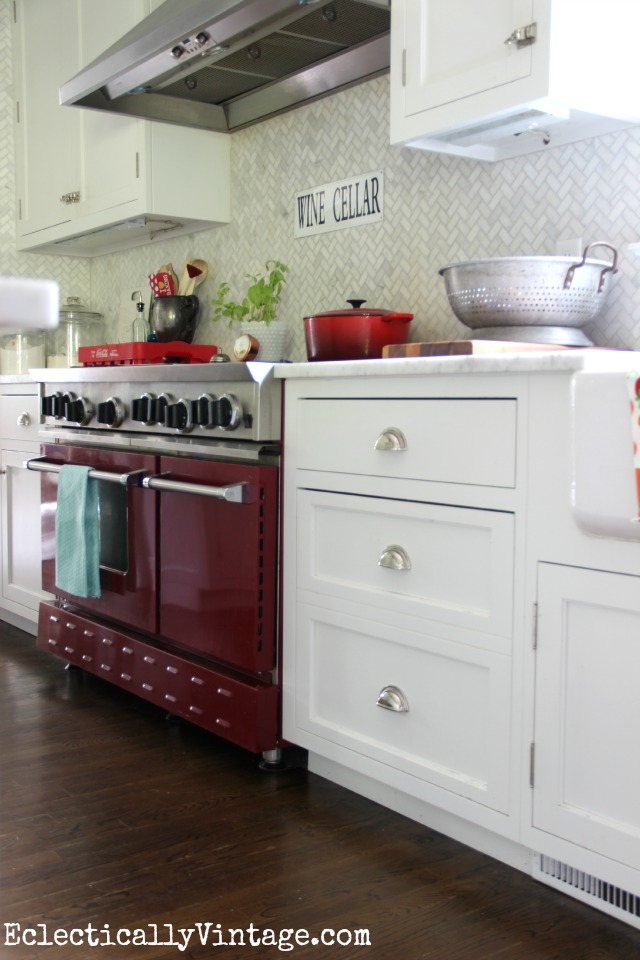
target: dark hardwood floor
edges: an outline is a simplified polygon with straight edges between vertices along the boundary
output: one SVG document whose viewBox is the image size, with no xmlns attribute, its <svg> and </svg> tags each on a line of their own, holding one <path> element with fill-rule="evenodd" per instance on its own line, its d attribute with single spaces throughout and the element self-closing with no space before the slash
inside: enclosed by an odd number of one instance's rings
<svg viewBox="0 0 640 960">
<path fill-rule="evenodd" d="M 293 957 L 396 960 L 625 960 L 640 956 L 640 933 L 426 828 L 310 774 L 300 765 L 279 774 L 261 772 L 255 758 L 187 724 L 168 720 L 157 710 L 79 671 L 66 671 L 62 662 L 36 649 L 33 638 L 0 622 L 0 959 L 5 960 L 156 960 L 278 957 L 288 955 L 285 941 L 258 946 L 216 946 L 229 928 L 258 928 L 253 938 L 288 929 L 307 929 L 312 937 L 331 927 L 346 941 L 348 933 L 368 927 L 372 946 L 300 945 L 289 951 Z M 206 947 L 193 934 L 185 951 L 178 949 L 179 929 L 211 922 Z M 35 929 L 41 942 L 58 932 L 58 945 L 17 943 L 17 925 Z M 75 938 L 92 936 L 95 946 L 62 942 L 75 929 Z M 123 944 L 109 946 L 118 930 Z"/>
</svg>

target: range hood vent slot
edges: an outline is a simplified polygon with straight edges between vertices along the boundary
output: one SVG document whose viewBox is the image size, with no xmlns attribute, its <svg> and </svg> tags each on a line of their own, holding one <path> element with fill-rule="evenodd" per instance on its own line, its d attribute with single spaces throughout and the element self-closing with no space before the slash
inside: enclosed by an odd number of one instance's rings
<svg viewBox="0 0 640 960">
<path fill-rule="evenodd" d="M 300 4 L 295 0 L 190 0 L 165 0 L 164 4 L 94 62 L 61 87 L 60 102 L 191 126 L 224 131 L 235 130 L 385 72 L 389 67 L 390 0 L 331 0 L 327 3 Z M 178 46 L 186 51 L 177 61 L 172 53 Z M 202 52 L 198 54 L 198 37 L 204 38 Z"/>
<path fill-rule="evenodd" d="M 493 140 L 509 136 L 519 136 L 524 134 L 543 133 L 545 128 L 557 122 L 562 119 L 566 119 L 567 114 L 557 113 L 553 114 L 536 108 L 531 108 L 520 112 L 474 124 L 452 131 L 436 135 L 433 139 L 441 142 L 464 146 L 489 143 Z"/>
</svg>

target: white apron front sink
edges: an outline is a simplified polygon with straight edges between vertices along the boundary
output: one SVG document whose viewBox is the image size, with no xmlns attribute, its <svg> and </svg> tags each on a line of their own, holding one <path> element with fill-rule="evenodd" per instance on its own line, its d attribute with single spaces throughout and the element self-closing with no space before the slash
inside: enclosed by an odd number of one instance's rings
<svg viewBox="0 0 640 960">
<path fill-rule="evenodd" d="M 614 372 L 580 372 L 574 376 L 573 393 L 572 511 L 581 530 L 594 535 L 629 540 L 640 540 L 640 523 L 638 519 L 638 498 L 635 477 L 630 403 L 628 389 L 628 371 Z"/>
</svg>

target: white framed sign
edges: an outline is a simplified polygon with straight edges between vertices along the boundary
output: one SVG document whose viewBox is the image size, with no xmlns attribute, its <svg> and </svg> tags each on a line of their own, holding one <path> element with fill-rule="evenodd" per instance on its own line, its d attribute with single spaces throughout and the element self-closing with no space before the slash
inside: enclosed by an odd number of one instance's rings
<svg viewBox="0 0 640 960">
<path fill-rule="evenodd" d="M 384 195 L 384 185 L 383 170 L 373 172 L 303 190 L 295 194 L 294 237 L 299 238 L 336 230 L 383 221 Z"/>
</svg>

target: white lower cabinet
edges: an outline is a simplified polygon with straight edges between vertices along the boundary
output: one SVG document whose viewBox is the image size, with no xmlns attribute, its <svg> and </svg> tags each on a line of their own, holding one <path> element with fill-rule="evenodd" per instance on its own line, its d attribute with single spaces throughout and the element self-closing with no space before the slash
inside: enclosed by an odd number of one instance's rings
<svg viewBox="0 0 640 960">
<path fill-rule="evenodd" d="M 640 728 L 640 577 L 544 563 L 540 564 L 536 663 L 535 770 L 533 797 L 533 826 L 537 830 L 636 869 L 640 863 L 640 763 L 638 759 L 638 732 Z"/>
<path fill-rule="evenodd" d="M 41 587 L 40 474 L 26 470 L 25 463 L 30 457 L 37 457 L 40 449 L 37 434 L 40 417 L 39 400 L 34 387 L 31 393 L 0 394 L 0 523 L 2 550 L 0 605 L 0 617 L 35 633 L 40 600 L 51 598 Z"/>
<path fill-rule="evenodd" d="M 40 601 L 49 597 L 41 590 L 40 511 L 40 475 L 27 470 L 24 465 L 29 456 L 38 456 L 38 447 L 28 451 L 19 451 L 2 448 L 0 452 L 2 476 L 2 599 L 1 606 L 35 621 Z"/>
<path fill-rule="evenodd" d="M 460 389 L 460 383 L 398 382 L 372 385 L 313 383 L 313 390 L 290 381 L 286 383 L 285 522 L 284 732 L 287 739 L 413 799 L 511 839 L 516 831 L 517 775 L 513 677 L 514 587 L 517 517 L 518 400 L 511 389 L 494 392 Z"/>
<path fill-rule="evenodd" d="M 283 730 L 287 739 L 308 749 L 310 769 L 527 872 L 550 886 L 640 929 L 640 556 L 634 539 L 588 533 L 574 505 L 585 500 L 575 419 L 586 416 L 592 485 L 603 481 L 601 513 L 634 519 L 635 503 L 619 497 L 609 475 L 628 471 L 626 485 L 635 487 L 628 416 L 627 370 L 639 368 L 637 355 L 619 357 L 620 375 L 605 374 L 614 357 L 606 352 L 595 406 L 586 406 L 576 383 L 585 373 L 555 366 L 511 375 L 496 360 L 494 373 L 456 360 L 434 375 L 432 361 L 424 360 L 424 376 L 381 372 L 379 376 L 318 376 L 286 380 L 283 548 Z M 603 446 L 594 424 L 608 435 Z"/>
</svg>

